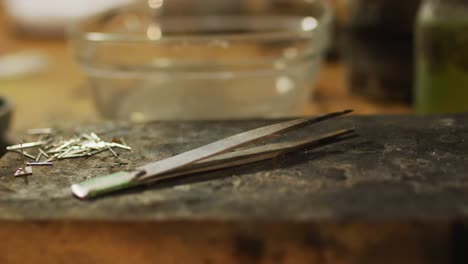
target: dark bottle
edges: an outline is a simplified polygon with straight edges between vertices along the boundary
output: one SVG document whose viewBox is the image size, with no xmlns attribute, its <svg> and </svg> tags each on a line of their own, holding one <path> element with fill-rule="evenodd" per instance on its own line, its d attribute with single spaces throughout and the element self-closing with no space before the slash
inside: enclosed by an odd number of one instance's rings
<svg viewBox="0 0 468 264">
<path fill-rule="evenodd" d="M 351 8 L 350 26 L 348 31 L 347 44 L 344 51 L 349 70 L 348 75 L 349 86 L 352 92 L 358 94 L 381 101 L 395 101 L 411 103 L 413 76 L 413 27 L 420 0 L 397 1 L 393 0 L 355 0 Z"/>
</svg>

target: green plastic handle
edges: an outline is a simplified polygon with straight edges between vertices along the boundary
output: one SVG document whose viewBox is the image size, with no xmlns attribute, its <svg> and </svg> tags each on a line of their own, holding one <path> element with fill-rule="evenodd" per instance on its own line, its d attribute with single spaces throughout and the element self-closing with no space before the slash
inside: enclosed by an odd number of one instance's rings
<svg viewBox="0 0 468 264">
<path fill-rule="evenodd" d="M 137 181 L 136 178 L 144 172 L 142 171 L 133 171 L 129 172 L 125 171 L 120 171 L 107 175 L 101 176 L 81 182 L 81 183 L 72 185 L 71 188 L 72 193 L 77 197 L 81 199 L 86 199 L 120 190 L 144 184 L 140 181 Z"/>
</svg>

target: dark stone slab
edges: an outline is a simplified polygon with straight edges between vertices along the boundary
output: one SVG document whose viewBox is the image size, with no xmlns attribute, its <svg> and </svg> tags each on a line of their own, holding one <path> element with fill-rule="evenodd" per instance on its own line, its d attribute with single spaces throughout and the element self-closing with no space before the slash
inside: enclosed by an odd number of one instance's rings
<svg viewBox="0 0 468 264">
<path fill-rule="evenodd" d="M 282 137 L 282 141 L 334 129 L 354 126 L 359 136 L 319 148 L 303 150 L 272 160 L 161 183 L 89 201 L 80 201 L 72 196 L 69 188 L 71 184 L 93 177 L 125 169 L 170 156 L 239 132 L 279 121 L 277 120 L 231 121 L 213 122 L 160 122 L 133 125 L 125 124 L 105 124 L 90 129 L 100 133 L 105 140 L 119 135 L 125 137 L 133 152 L 120 151 L 121 158 L 117 159 L 107 152 L 91 158 L 58 161 L 51 167 L 35 167 L 33 175 L 25 179 L 12 177 L 20 162 L 19 155 L 9 152 L 0 163 L 0 220 L 159 220 L 182 220 L 247 221 L 256 220 L 306 222 L 372 221 L 376 220 L 395 221 L 409 220 L 432 221 L 464 218 L 468 217 L 468 114 L 428 117 L 402 116 L 365 116 L 347 117 L 307 128 Z"/>
</svg>

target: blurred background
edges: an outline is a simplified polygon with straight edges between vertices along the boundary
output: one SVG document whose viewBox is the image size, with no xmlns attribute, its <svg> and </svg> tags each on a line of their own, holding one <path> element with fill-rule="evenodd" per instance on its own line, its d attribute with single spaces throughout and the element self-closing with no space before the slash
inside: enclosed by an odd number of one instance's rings
<svg viewBox="0 0 468 264">
<path fill-rule="evenodd" d="M 415 34 L 418 28 L 418 11 L 423 7 L 420 0 L 327 0 L 279 1 L 245 0 L 240 1 L 126 0 L 87 1 L 81 0 L 2 0 L 0 8 L 0 96 L 4 96 L 3 106 L 11 102 L 14 108 L 13 126 L 14 130 L 62 124 L 83 124 L 108 119 L 123 119 L 137 122 L 155 119 L 213 119 L 279 117 L 308 115 L 352 108 L 359 114 L 407 114 L 416 112 L 415 98 L 416 74 Z M 426 98 L 421 108 L 423 113 L 437 113 L 438 109 L 430 110 L 430 96 L 425 85 L 418 96 Z M 461 93 L 460 105 L 466 104 L 467 98 Z M 466 82 L 456 82 L 467 90 Z M 438 112 L 450 112 L 451 109 L 442 109 Z M 467 42 L 463 42 L 459 48 L 464 49 Z"/>
</svg>

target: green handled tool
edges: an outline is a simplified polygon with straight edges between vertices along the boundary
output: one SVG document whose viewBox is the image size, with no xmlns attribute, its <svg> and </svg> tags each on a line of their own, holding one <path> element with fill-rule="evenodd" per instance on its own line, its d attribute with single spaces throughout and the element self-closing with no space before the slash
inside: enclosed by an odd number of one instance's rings
<svg viewBox="0 0 468 264">
<path fill-rule="evenodd" d="M 340 116 L 350 113 L 353 110 L 344 110 L 346 111 L 332 113 L 317 117 L 309 118 L 303 118 L 266 126 L 240 133 L 192 150 L 158 161 L 141 166 L 131 171 L 121 171 L 107 175 L 94 178 L 71 186 L 72 193 L 79 198 L 83 199 L 95 197 L 100 195 L 141 185 L 192 174 L 226 168 L 273 158 L 304 147 L 321 144 L 326 141 L 352 133 L 354 129 L 345 129 L 319 136 L 311 137 L 293 142 L 270 144 L 250 148 L 238 149 L 247 144 L 266 139 L 275 135 L 283 134 L 292 130 Z"/>
</svg>

